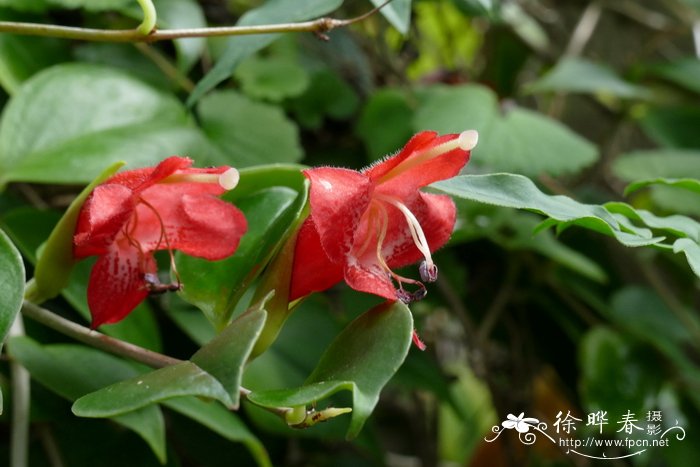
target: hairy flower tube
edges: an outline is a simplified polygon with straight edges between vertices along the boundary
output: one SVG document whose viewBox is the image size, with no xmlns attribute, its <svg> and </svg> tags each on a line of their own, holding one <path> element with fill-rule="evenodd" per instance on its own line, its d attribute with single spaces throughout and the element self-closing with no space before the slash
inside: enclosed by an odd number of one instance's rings
<svg viewBox="0 0 700 467">
<path fill-rule="evenodd" d="M 212 260 L 222 259 L 234 253 L 247 227 L 246 219 L 236 207 L 217 197 L 235 187 L 238 181 L 238 172 L 229 166 L 202 169 L 191 168 L 192 162 L 189 158 L 172 156 L 154 167 L 126 171 L 115 175 L 96 187 L 84 203 L 79 215 L 73 242 L 73 254 L 78 260 L 96 254 L 98 258 L 90 274 L 87 296 L 92 318 L 92 327 L 120 321 L 150 294 L 180 289 L 180 283 L 162 284 L 158 281 L 157 266 L 153 255 L 156 250 L 168 250 L 172 256 L 173 250 L 179 250 L 186 254 Z"/>
<path fill-rule="evenodd" d="M 353 289 L 408 303 L 423 298 L 427 291 L 422 282 L 398 275 L 394 269 L 420 261 L 419 272 L 423 283 L 437 280 L 438 270 L 430 254 L 447 242 L 455 225 L 456 207 L 449 196 L 424 193 L 419 188 L 457 175 L 467 162 L 478 138 L 477 131 L 471 131 L 440 136 L 436 132 L 425 131 L 414 136 L 399 153 L 361 171 L 326 167 L 305 170 L 304 174 L 310 181 L 310 215 L 302 225 L 297 238 L 290 291 L 290 301 L 328 288 L 343 279 Z"/>
</svg>

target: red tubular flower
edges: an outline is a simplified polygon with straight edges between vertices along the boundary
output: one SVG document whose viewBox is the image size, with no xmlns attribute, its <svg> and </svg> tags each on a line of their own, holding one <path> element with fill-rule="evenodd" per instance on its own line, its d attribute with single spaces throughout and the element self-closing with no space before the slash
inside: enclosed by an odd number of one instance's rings
<svg viewBox="0 0 700 467">
<path fill-rule="evenodd" d="M 155 167 L 132 170 L 117 174 L 95 188 L 84 204 L 79 215 L 73 242 L 73 254 L 78 260 L 95 254 L 99 257 L 91 272 L 87 293 L 93 328 L 106 323 L 115 323 L 121 320 L 151 293 L 180 289 L 180 284 L 159 284 L 153 253 L 158 250 L 179 250 L 187 254 L 211 260 L 219 260 L 233 254 L 247 228 L 247 224 L 241 210 L 217 197 L 237 184 L 239 174 L 234 168 L 224 167 L 202 169 L 192 168 L 190 158 L 170 157 Z"/>
<path fill-rule="evenodd" d="M 416 134 L 398 154 L 360 172 L 339 168 L 315 168 L 303 172 L 310 181 L 310 215 L 300 229 L 296 246 L 289 300 L 294 300 L 315 291 L 321 291 L 344 279 L 350 287 L 389 299 L 409 302 L 423 298 L 427 290 L 421 282 L 398 275 L 391 270 L 423 259 L 419 268 L 422 281 L 431 282 L 437 279 L 437 269 L 430 254 L 445 244 L 452 233 L 456 215 L 455 203 L 448 196 L 422 193 L 419 189 L 434 182 L 456 176 L 469 159 L 471 149 L 476 145 L 478 134 L 474 131 L 439 136 L 434 131 Z M 419 287 L 413 293 L 404 289 L 404 283 Z"/>
</svg>

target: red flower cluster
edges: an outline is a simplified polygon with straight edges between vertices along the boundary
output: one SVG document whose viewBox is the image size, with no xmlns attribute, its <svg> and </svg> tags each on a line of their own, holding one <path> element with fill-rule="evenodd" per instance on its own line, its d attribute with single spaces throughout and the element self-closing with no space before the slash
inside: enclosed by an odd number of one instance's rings
<svg viewBox="0 0 700 467">
<path fill-rule="evenodd" d="M 425 297 L 426 289 L 422 282 L 400 276 L 392 270 L 421 260 L 419 270 L 422 281 L 431 282 L 437 280 L 437 268 L 430 254 L 445 244 L 451 235 L 455 223 L 456 207 L 449 196 L 421 193 L 419 189 L 437 181 L 456 176 L 469 160 L 471 150 L 476 144 L 479 135 L 474 131 L 438 136 L 434 131 L 416 134 L 398 154 L 360 172 L 339 168 L 315 168 L 303 172 L 311 182 L 310 195 L 311 214 L 300 229 L 296 246 L 290 294 L 290 300 L 298 299 L 312 292 L 324 290 L 344 279 L 350 287 L 392 300 L 401 300 L 407 303 Z M 411 292 L 404 288 L 405 283 L 418 288 Z"/>
<path fill-rule="evenodd" d="M 74 256 L 79 259 L 97 254 L 98 259 L 92 270 L 88 286 L 88 303 L 91 311 L 93 329 L 102 324 L 119 322 L 150 294 L 179 289 L 179 284 L 160 284 L 153 255 L 156 250 L 179 250 L 187 254 L 211 260 L 222 259 L 234 253 L 247 226 L 244 216 L 235 206 L 216 197 L 237 185 L 238 171 L 228 167 L 200 169 L 191 168 L 192 160 L 181 157 L 170 157 L 155 167 L 132 170 L 117 174 L 95 188 L 84 204 L 80 212 L 74 237 Z"/>
</svg>

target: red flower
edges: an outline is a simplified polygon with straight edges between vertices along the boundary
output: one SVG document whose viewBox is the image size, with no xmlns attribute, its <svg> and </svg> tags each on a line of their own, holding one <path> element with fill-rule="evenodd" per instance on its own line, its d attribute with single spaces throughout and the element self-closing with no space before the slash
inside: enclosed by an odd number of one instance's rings
<svg viewBox="0 0 700 467">
<path fill-rule="evenodd" d="M 121 320 L 151 293 L 180 289 L 180 284 L 160 284 L 153 254 L 156 250 L 180 250 L 187 254 L 212 260 L 222 259 L 234 253 L 247 227 L 243 214 L 234 206 L 216 197 L 237 184 L 239 172 L 229 167 L 200 169 L 190 168 L 192 162 L 189 158 L 170 157 L 155 167 L 132 170 L 117 174 L 95 188 L 84 204 L 80 212 L 74 237 L 74 256 L 79 259 L 94 255 L 100 256 L 91 271 L 87 293 L 93 328 L 106 323 L 115 323 Z"/>
<path fill-rule="evenodd" d="M 456 215 L 455 205 L 449 196 L 421 193 L 419 189 L 434 182 L 456 176 L 469 159 L 470 151 L 475 145 L 479 135 L 474 131 L 438 136 L 434 131 L 416 134 L 398 154 L 360 172 L 339 168 L 315 168 L 303 172 L 310 181 L 310 215 L 300 229 L 296 246 L 290 293 L 291 301 L 315 291 L 321 291 L 344 279 L 350 287 L 389 299 L 410 302 L 424 297 L 426 290 L 421 282 L 397 275 L 392 269 L 408 265 L 423 258 L 419 270 L 423 281 L 431 282 L 437 279 L 437 269 L 430 254 L 445 244 L 452 233 Z M 419 287 L 413 293 L 404 289 L 404 283 Z"/>
</svg>

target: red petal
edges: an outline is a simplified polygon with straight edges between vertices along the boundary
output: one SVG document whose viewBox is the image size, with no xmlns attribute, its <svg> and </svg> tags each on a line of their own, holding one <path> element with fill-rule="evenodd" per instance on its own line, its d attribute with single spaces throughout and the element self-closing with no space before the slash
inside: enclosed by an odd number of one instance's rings
<svg viewBox="0 0 700 467">
<path fill-rule="evenodd" d="M 247 228 L 247 223 L 242 213 L 233 205 L 213 196 L 223 190 L 218 184 L 200 183 L 169 183 L 154 185 L 142 192 L 140 196 L 142 202 L 138 204 L 136 211 L 136 228 L 130 235 L 139 242 L 143 251 L 151 251 L 167 249 L 179 249 L 188 254 L 214 260 L 225 258 L 234 252 Z"/>
<path fill-rule="evenodd" d="M 383 297 L 392 300 L 397 300 L 396 290 L 386 271 L 380 266 L 378 262 L 370 260 L 349 261 L 345 269 L 344 274 L 346 283 L 353 289 Z"/>
<path fill-rule="evenodd" d="M 432 146 L 432 142 L 436 139 L 437 133 L 433 131 L 423 131 L 413 136 L 401 150 L 399 153 L 376 164 L 363 171 L 369 178 L 375 181 L 381 178 L 415 152 L 427 146 Z"/>
<path fill-rule="evenodd" d="M 113 183 L 122 185 L 133 190 L 143 190 L 178 171 L 188 169 L 192 164 L 192 160 L 185 157 L 172 156 L 162 161 L 155 167 L 149 167 L 130 170 L 116 174 L 104 183 Z"/>
<path fill-rule="evenodd" d="M 418 220 L 423 230 L 431 252 L 435 251 L 444 245 L 449 239 L 452 233 L 456 218 L 456 208 L 452 199 L 446 195 L 441 195 L 417 193 L 412 202 L 408 202 L 407 206 Z M 395 208 L 388 208 L 389 214 L 389 226 L 384 244 L 383 253 L 390 268 L 398 268 L 414 263 L 423 258 L 422 254 L 416 247 L 409 231 L 405 217 Z"/>
<path fill-rule="evenodd" d="M 183 195 L 176 214 L 178 225 L 173 228 L 167 226 L 166 231 L 171 248 L 179 250 L 187 254 L 211 260 L 220 260 L 233 254 L 237 248 L 243 235 L 247 230 L 247 222 L 242 212 L 233 205 L 210 195 L 188 195 Z M 168 226 L 175 220 L 169 219 Z"/>
<path fill-rule="evenodd" d="M 78 219 L 74 237 L 74 254 L 78 259 L 93 255 L 106 253 L 108 248 L 133 212 L 133 192 L 124 186 L 116 184 L 105 184 L 96 187 L 85 202 L 80 212 Z"/>
<path fill-rule="evenodd" d="M 368 207 L 373 190 L 373 186 L 369 178 L 358 172 L 346 169 L 332 168 L 319 168 L 304 171 L 304 174 L 311 180 L 310 197 L 311 215 L 322 246 L 330 260 L 337 263 L 343 261 L 345 255 L 352 248 L 355 232 L 362 216 Z"/>
<path fill-rule="evenodd" d="M 311 220 L 307 219 L 302 225 L 297 236 L 291 281 L 289 301 L 295 300 L 311 293 L 326 290 L 343 279 L 343 269 L 341 264 L 331 262 L 321 245 L 319 236 Z"/>
<path fill-rule="evenodd" d="M 92 328 L 94 329 L 103 324 L 116 323 L 128 315 L 148 294 L 144 280 L 144 273 L 156 273 L 156 266 L 154 260 L 149 256 L 140 261 L 139 254 L 135 248 L 128 247 L 120 249 L 114 248 L 107 254 L 99 257 L 91 272 L 87 292 L 88 303 L 92 317 Z"/>
</svg>

